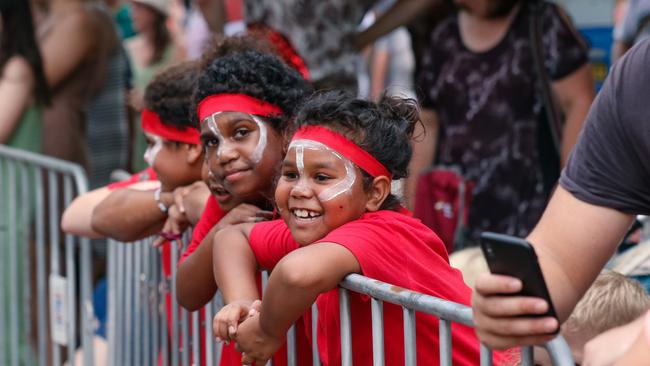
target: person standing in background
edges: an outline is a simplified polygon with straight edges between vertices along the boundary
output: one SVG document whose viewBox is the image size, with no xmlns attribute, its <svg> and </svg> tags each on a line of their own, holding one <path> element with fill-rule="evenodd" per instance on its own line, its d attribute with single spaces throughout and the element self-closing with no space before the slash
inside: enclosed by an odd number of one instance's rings
<svg viewBox="0 0 650 366">
<path fill-rule="evenodd" d="M 614 43 L 612 46 L 612 62 L 617 61 L 628 50 L 635 44 L 649 36 L 650 38 L 650 0 L 629 0 L 625 13 L 622 19 L 615 25 L 613 33 Z"/>
<path fill-rule="evenodd" d="M 43 69 L 41 56 L 36 42 L 29 0 L 5 0 L 0 3 L 1 28 L 0 33 L 0 111 L 0 144 L 33 152 L 40 152 L 42 127 L 41 122 L 41 109 L 50 99 L 49 89 Z M 12 296 L 10 283 L 14 282 L 14 288 L 24 288 L 23 283 L 30 281 L 22 276 L 25 272 L 24 261 L 16 262 L 18 277 L 11 277 L 9 270 L 12 256 L 4 253 L 11 245 L 16 245 L 16 252 L 24 252 L 29 242 L 27 230 L 22 230 L 29 225 L 24 222 L 24 208 L 17 204 L 16 211 L 9 211 L 7 205 L 10 200 L 9 181 L 5 163 L 0 168 L 0 235 L 0 242 L 3 246 L 3 254 L 0 258 L 0 279 L 0 298 L 3 303 L 0 308 L 4 309 L 0 314 L 1 332 L 12 337 L 4 337 L 0 348 L 11 352 L 4 352 L 0 357 L 0 364 L 33 364 L 29 342 L 29 321 L 28 317 L 30 306 L 26 296 Z M 16 302 L 18 313 L 10 316 L 17 316 L 18 320 L 10 321 L 9 303 Z M 10 241 L 11 224 L 13 224 L 14 236 L 20 240 Z M 13 183 L 15 188 L 19 185 L 20 181 L 16 179 Z M 18 349 L 12 349 L 12 344 L 18 344 Z M 12 221 L 8 215 L 14 216 Z"/>
<path fill-rule="evenodd" d="M 173 63 L 177 58 L 175 54 L 171 36 L 166 24 L 168 16 L 169 4 L 167 0 L 131 0 L 131 6 L 133 25 L 138 34 L 126 42 L 126 48 L 128 53 L 133 74 L 133 87 L 129 96 L 129 105 L 137 115 L 136 121 L 139 121 L 143 105 L 143 94 L 146 87 L 158 71 Z M 145 138 L 138 124 L 134 124 L 133 149 L 131 165 L 134 171 L 139 171 L 145 169 L 146 165 L 142 157 L 146 146 Z"/>
<path fill-rule="evenodd" d="M 53 94 L 51 106 L 43 112 L 43 154 L 77 163 L 89 170 L 90 165 L 88 148 L 86 140 L 87 122 L 87 109 L 91 100 L 100 92 L 106 77 L 107 61 L 118 43 L 110 17 L 103 8 L 94 2 L 79 0 L 50 0 L 48 13 L 39 25 L 38 30 L 45 75 Z"/>
<path fill-rule="evenodd" d="M 540 78 L 534 68 L 530 39 L 531 0 L 455 0 L 458 11 L 440 24 L 432 34 L 428 51 L 424 55 L 417 86 L 422 93 L 424 131 L 416 132 L 413 136 L 423 136 L 414 142 L 414 153 L 405 187 L 407 206 L 413 207 L 418 176 L 433 164 L 458 167 L 464 179 L 475 182 L 469 217 L 469 236 L 462 247 L 476 245 L 480 231 L 486 230 L 524 237 L 541 216 L 551 190 L 575 142 L 594 95 L 593 77 L 588 62 L 586 46 L 560 8 L 551 2 L 540 1 L 541 10 L 537 13 L 544 52 L 543 64 L 560 108 L 565 115 L 559 152 L 554 145 L 544 111 L 544 104 L 536 92 L 536 84 Z"/>
</svg>

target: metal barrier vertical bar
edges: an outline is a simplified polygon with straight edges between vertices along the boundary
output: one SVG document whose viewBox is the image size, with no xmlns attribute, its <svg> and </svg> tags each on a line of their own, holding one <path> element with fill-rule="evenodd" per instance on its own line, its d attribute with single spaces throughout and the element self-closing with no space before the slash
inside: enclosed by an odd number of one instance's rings
<svg viewBox="0 0 650 366">
<path fill-rule="evenodd" d="M 150 257 L 149 252 L 150 254 L 151 241 L 147 239 L 147 241 L 142 249 L 142 254 L 141 256 L 143 272 L 141 276 L 142 285 L 143 289 L 142 293 L 143 305 L 143 328 L 144 332 L 143 339 L 143 364 L 148 365 L 153 364 L 151 358 L 151 310 L 151 298 L 152 300 L 150 282 L 151 278 Z"/>
<path fill-rule="evenodd" d="M 297 361 L 296 338 L 296 330 L 294 324 L 287 333 L 287 337 L 286 341 L 287 347 L 287 362 L 288 366 L 296 366 Z"/>
<path fill-rule="evenodd" d="M 133 355 L 132 350 L 133 344 L 132 339 L 133 309 L 134 311 L 133 272 L 133 249 L 136 245 L 135 243 L 131 243 L 125 246 L 125 286 L 124 309 L 125 313 L 124 320 L 125 331 L 124 338 L 124 349 L 125 365 L 130 365 L 135 364 L 132 357 Z"/>
<path fill-rule="evenodd" d="M 89 239 L 85 238 L 81 238 L 80 244 L 81 248 L 81 271 L 82 275 L 81 282 L 81 293 L 82 303 L 81 307 L 82 313 L 82 333 L 83 361 L 85 366 L 94 364 L 94 357 L 93 340 L 95 332 L 95 319 L 94 308 L 92 300 L 93 285 L 92 284 L 92 252 Z"/>
<path fill-rule="evenodd" d="M 407 308 L 403 308 L 404 337 L 405 366 L 416 366 L 416 332 L 415 315 L 415 311 Z"/>
<path fill-rule="evenodd" d="M 49 170 L 48 175 L 49 199 L 49 212 L 47 213 L 48 219 L 50 244 L 49 242 L 50 252 L 50 264 L 51 266 L 50 273 L 58 275 L 61 273 L 59 265 L 59 230 L 58 223 L 56 219 L 58 215 L 58 203 L 57 199 L 58 195 L 58 184 L 55 173 Z M 53 342 L 52 345 L 52 359 L 54 365 L 61 365 L 61 351 L 59 346 Z"/>
<path fill-rule="evenodd" d="M 134 321 L 132 324 L 134 333 L 133 338 L 133 357 L 136 365 L 142 365 L 142 315 L 145 311 L 142 311 L 142 280 L 141 282 L 142 269 L 141 262 L 143 241 L 141 240 L 133 244 L 133 286 L 136 288 L 133 290 L 135 303 Z"/>
<path fill-rule="evenodd" d="M 6 288 L 3 286 L 0 290 L 0 329 L 7 329 L 6 320 L 7 322 L 6 315 L 5 305 L 8 304 L 8 294 L 6 294 Z M 6 363 L 8 358 L 8 350 L 6 346 L 6 332 L 2 331 L 0 333 L 0 362 Z M 4 217 L 8 211 L 5 207 L 8 200 L 6 196 L 7 192 L 0 190 L 0 222 L 5 222 L 9 219 Z M 7 278 L 5 262 L 2 262 L 2 268 L 0 268 L 0 283 L 6 283 L 5 277 Z M 0 177 L 4 177 L 6 168 L 5 167 L 6 163 L 4 158 L 0 157 Z M 0 239 L 5 240 L 5 235 L 0 232 Z"/>
<path fill-rule="evenodd" d="M 224 302 L 223 297 L 220 291 L 217 291 L 217 293 L 213 300 L 213 314 L 216 314 L 218 310 L 219 310 L 224 306 Z M 216 363 L 219 364 L 221 359 L 223 348 L 223 342 L 216 343 L 218 342 L 211 341 L 214 348 L 215 360 Z"/>
<path fill-rule="evenodd" d="M 160 313 L 159 304 L 159 295 L 160 273 L 160 265 L 158 261 L 157 252 L 154 248 L 150 248 L 148 255 L 151 265 L 151 306 L 152 314 L 157 314 L 152 317 L 152 326 L 151 355 L 153 363 L 156 363 L 159 356 L 166 360 L 166 355 L 160 353 L 160 317 L 156 315 Z"/>
<path fill-rule="evenodd" d="M 71 235 L 65 234 L 65 246 L 66 278 L 68 282 L 67 291 L 67 316 L 68 320 L 67 337 L 68 363 L 73 366 L 75 365 L 75 359 L 74 355 L 76 348 L 76 291 L 76 277 L 75 254 L 74 240 Z M 66 208 L 72 199 L 72 190 L 71 181 L 69 176 L 64 176 L 63 181 L 64 205 Z"/>
<path fill-rule="evenodd" d="M 17 239 L 16 206 L 16 181 L 15 162 L 7 161 L 7 174 L 9 197 L 8 233 L 9 239 L 9 289 L 10 299 L 18 299 L 18 265 L 17 267 L 18 253 L 17 247 L 19 244 Z M 18 301 L 10 300 L 10 316 L 9 320 L 11 337 L 9 337 L 11 346 L 10 353 L 10 360 L 11 364 L 16 366 L 20 363 L 19 356 L 19 345 L 20 335 Z"/>
<path fill-rule="evenodd" d="M 521 366 L 532 366 L 534 365 L 533 348 L 531 347 L 522 347 L 520 351 L 521 355 Z"/>
<path fill-rule="evenodd" d="M 385 364 L 384 343 L 384 333 L 383 310 L 383 303 L 375 298 L 371 298 L 372 333 L 373 351 L 373 366 L 382 366 Z"/>
<path fill-rule="evenodd" d="M 341 360 L 342 366 L 352 366 L 352 350 L 351 343 L 352 342 L 351 333 L 350 303 L 348 291 L 339 287 L 340 322 L 341 342 Z"/>
<path fill-rule="evenodd" d="M 440 363 L 441 366 L 452 366 L 452 347 L 451 326 L 451 322 L 447 320 L 440 318 L 439 321 L 439 341 Z"/>
<path fill-rule="evenodd" d="M 162 263 L 159 255 L 156 255 L 159 271 L 158 270 L 160 281 L 159 288 L 160 294 L 159 301 L 159 314 L 161 314 L 161 318 L 160 329 L 161 333 L 160 338 L 162 354 L 162 362 L 163 366 L 169 366 L 170 349 L 169 351 L 170 342 L 168 330 L 174 327 L 173 324 L 168 324 L 168 309 L 166 305 L 166 297 L 169 292 L 169 285 L 168 280 L 162 272 Z"/>
<path fill-rule="evenodd" d="M 312 366 L 319 366 L 321 365 L 320 361 L 318 343 L 318 308 L 316 303 L 314 303 L 311 308 L 311 317 L 312 325 L 311 323 L 312 343 Z"/>
<path fill-rule="evenodd" d="M 200 350 L 203 345 L 201 343 L 201 337 L 200 332 L 201 328 L 200 319 L 200 314 L 204 310 L 200 310 L 192 312 L 191 311 L 192 329 L 192 363 L 195 365 L 202 364 L 203 360 L 201 360 L 201 352 Z M 206 342 L 209 340 L 206 338 Z"/>
<path fill-rule="evenodd" d="M 172 320 L 171 331 L 172 340 L 171 344 L 172 366 L 178 366 L 179 362 L 179 326 L 179 310 L 177 302 L 175 301 L 171 301 Z M 172 275 L 171 282 L 168 284 L 172 287 L 170 288 L 172 300 L 176 298 L 175 278 L 177 270 L 175 265 L 171 265 Z M 164 244 L 170 246 L 171 258 L 171 263 L 173 264 L 177 262 L 178 257 L 178 253 L 175 249 L 176 242 L 171 242 Z"/>
<path fill-rule="evenodd" d="M 481 342 L 480 347 L 480 365 L 483 366 L 492 366 L 493 364 L 492 355 L 492 351 L 483 344 Z"/>
<path fill-rule="evenodd" d="M 23 303 L 29 306 L 30 311 L 22 311 L 23 317 L 22 320 L 25 334 L 29 334 L 29 330 L 32 330 L 31 313 L 31 300 L 32 296 L 31 279 L 31 264 L 30 249 L 32 242 L 31 229 L 33 213 L 33 190 L 36 189 L 30 182 L 28 167 L 25 163 L 20 163 L 20 185 L 24 191 L 20 201 L 26 209 L 22 209 L 22 214 L 21 221 L 25 228 L 20 239 L 23 243 L 21 256 L 22 260 L 22 273 L 23 283 L 21 287 L 23 291 L 22 297 Z M 26 362 L 33 362 L 34 358 L 30 347 L 23 347 L 22 359 Z"/>
<path fill-rule="evenodd" d="M 206 360 L 206 365 L 214 365 L 214 349 L 213 345 L 215 342 L 213 341 L 212 332 L 211 321 L 213 317 L 213 301 L 209 301 L 204 307 L 204 321 L 203 328 L 205 343 L 203 346 L 205 350 Z"/>
<path fill-rule="evenodd" d="M 126 267 L 126 256 L 127 246 L 121 243 L 115 243 L 115 244 L 118 255 L 117 266 L 117 278 L 116 287 L 120 290 L 117 292 L 116 301 L 117 306 L 116 325 L 116 333 L 117 335 L 115 352 L 116 358 L 116 366 L 126 365 L 125 345 L 127 328 L 125 319 L 127 302 L 126 298 L 128 295 L 127 290 Z"/>
<path fill-rule="evenodd" d="M 33 171 L 36 189 L 35 210 L 36 236 L 36 275 L 37 297 L 37 310 L 38 332 L 37 336 L 39 365 L 46 365 L 47 361 L 47 324 L 48 320 L 47 315 L 47 306 L 48 302 L 47 295 L 45 241 L 45 226 L 44 219 L 45 215 L 44 208 L 44 184 L 42 172 L 39 168 L 34 168 Z"/>
<path fill-rule="evenodd" d="M 189 329 L 190 317 L 188 312 L 184 308 L 179 307 L 179 311 L 181 312 L 180 318 L 181 324 L 181 344 L 180 342 L 181 350 L 181 362 L 182 366 L 189 366 L 190 355 L 191 353 L 191 349 L 189 333 Z M 173 299 L 172 297 L 172 302 L 176 304 L 175 295 Z"/>
<path fill-rule="evenodd" d="M 115 352 L 117 346 L 116 331 L 117 324 L 118 322 L 116 318 L 118 305 L 116 301 L 117 291 L 117 251 L 116 243 L 111 240 L 109 240 L 107 244 L 108 248 L 108 318 L 107 325 L 108 347 L 109 351 L 107 355 L 107 364 L 110 366 L 116 365 Z"/>
</svg>

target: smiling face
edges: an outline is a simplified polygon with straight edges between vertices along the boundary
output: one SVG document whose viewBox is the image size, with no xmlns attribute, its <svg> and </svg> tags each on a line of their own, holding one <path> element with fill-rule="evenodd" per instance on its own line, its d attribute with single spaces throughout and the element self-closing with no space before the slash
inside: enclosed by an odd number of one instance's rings
<svg viewBox="0 0 650 366">
<path fill-rule="evenodd" d="M 295 240 L 302 246 L 310 244 L 322 238 L 337 227 L 361 217 L 368 208 L 368 196 L 364 190 L 362 174 L 351 162 L 336 152 L 316 142 L 305 140 L 300 140 L 292 142 L 282 165 L 282 174 L 278 182 L 275 195 L 277 205 Z"/>
<path fill-rule="evenodd" d="M 212 192 L 220 205 L 231 206 L 235 202 L 260 203 L 269 199 L 271 195 L 273 183 L 281 161 L 283 141 L 279 133 L 260 117 L 238 112 L 221 112 L 207 118 L 201 125 L 201 138 L 205 151 L 205 159 L 208 166 Z"/>
</svg>

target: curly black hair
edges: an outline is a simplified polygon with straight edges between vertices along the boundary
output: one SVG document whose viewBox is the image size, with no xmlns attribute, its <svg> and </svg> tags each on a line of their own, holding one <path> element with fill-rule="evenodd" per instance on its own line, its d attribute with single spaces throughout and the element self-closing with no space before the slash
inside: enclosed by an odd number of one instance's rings
<svg viewBox="0 0 650 366">
<path fill-rule="evenodd" d="M 169 124 L 178 129 L 183 130 L 186 128 L 199 128 L 195 119 L 191 118 L 190 107 L 192 101 L 191 97 L 200 71 L 199 63 L 195 61 L 187 61 L 177 65 L 169 67 L 164 70 L 155 77 L 146 88 L 144 98 L 144 103 L 147 108 L 157 114 L 163 122 Z"/>
<path fill-rule="evenodd" d="M 275 130 L 283 133 L 293 118 L 298 107 L 305 98 L 313 92 L 312 87 L 297 71 L 288 66 L 273 54 L 256 49 L 241 50 L 232 47 L 228 53 L 204 63 L 193 97 L 192 110 L 192 119 L 197 121 L 196 109 L 201 100 L 209 96 L 224 93 L 241 93 L 278 106 L 284 114 L 279 117 L 266 118 Z M 220 56 L 219 51 L 211 55 Z"/>
<path fill-rule="evenodd" d="M 416 125 L 420 120 L 418 104 L 414 99 L 410 99 L 391 96 L 384 94 L 377 103 L 365 100 L 357 99 L 342 91 L 330 91 L 317 94 L 308 99 L 297 113 L 295 128 L 307 125 L 317 125 L 324 126 L 344 136 L 372 155 L 390 171 L 394 179 L 405 178 L 408 174 L 408 167 L 412 153 L 410 142 Z M 391 194 L 383 203 L 381 209 L 397 209 L 400 203 L 398 199 Z M 369 189 L 374 179 L 363 170 L 364 182 L 364 188 Z"/>
</svg>

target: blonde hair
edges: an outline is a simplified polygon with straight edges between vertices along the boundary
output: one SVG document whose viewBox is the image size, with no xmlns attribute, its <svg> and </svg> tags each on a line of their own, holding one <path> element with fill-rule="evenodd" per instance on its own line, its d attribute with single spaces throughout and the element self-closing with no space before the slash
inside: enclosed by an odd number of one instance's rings
<svg viewBox="0 0 650 366">
<path fill-rule="evenodd" d="M 563 332 L 571 334 L 583 333 L 590 336 L 594 336 L 612 328 L 629 323 L 641 316 L 650 306 L 650 296 L 639 282 L 614 271 L 606 270 L 599 274 L 595 281 L 579 302 L 571 315 L 563 326 Z"/>
<path fill-rule="evenodd" d="M 488 267 L 484 257 L 479 247 L 472 247 L 452 253 L 449 258 L 451 266 L 460 270 L 463 276 L 463 281 L 473 290 L 475 281 L 478 275 L 485 272 L 489 272 Z"/>
</svg>

